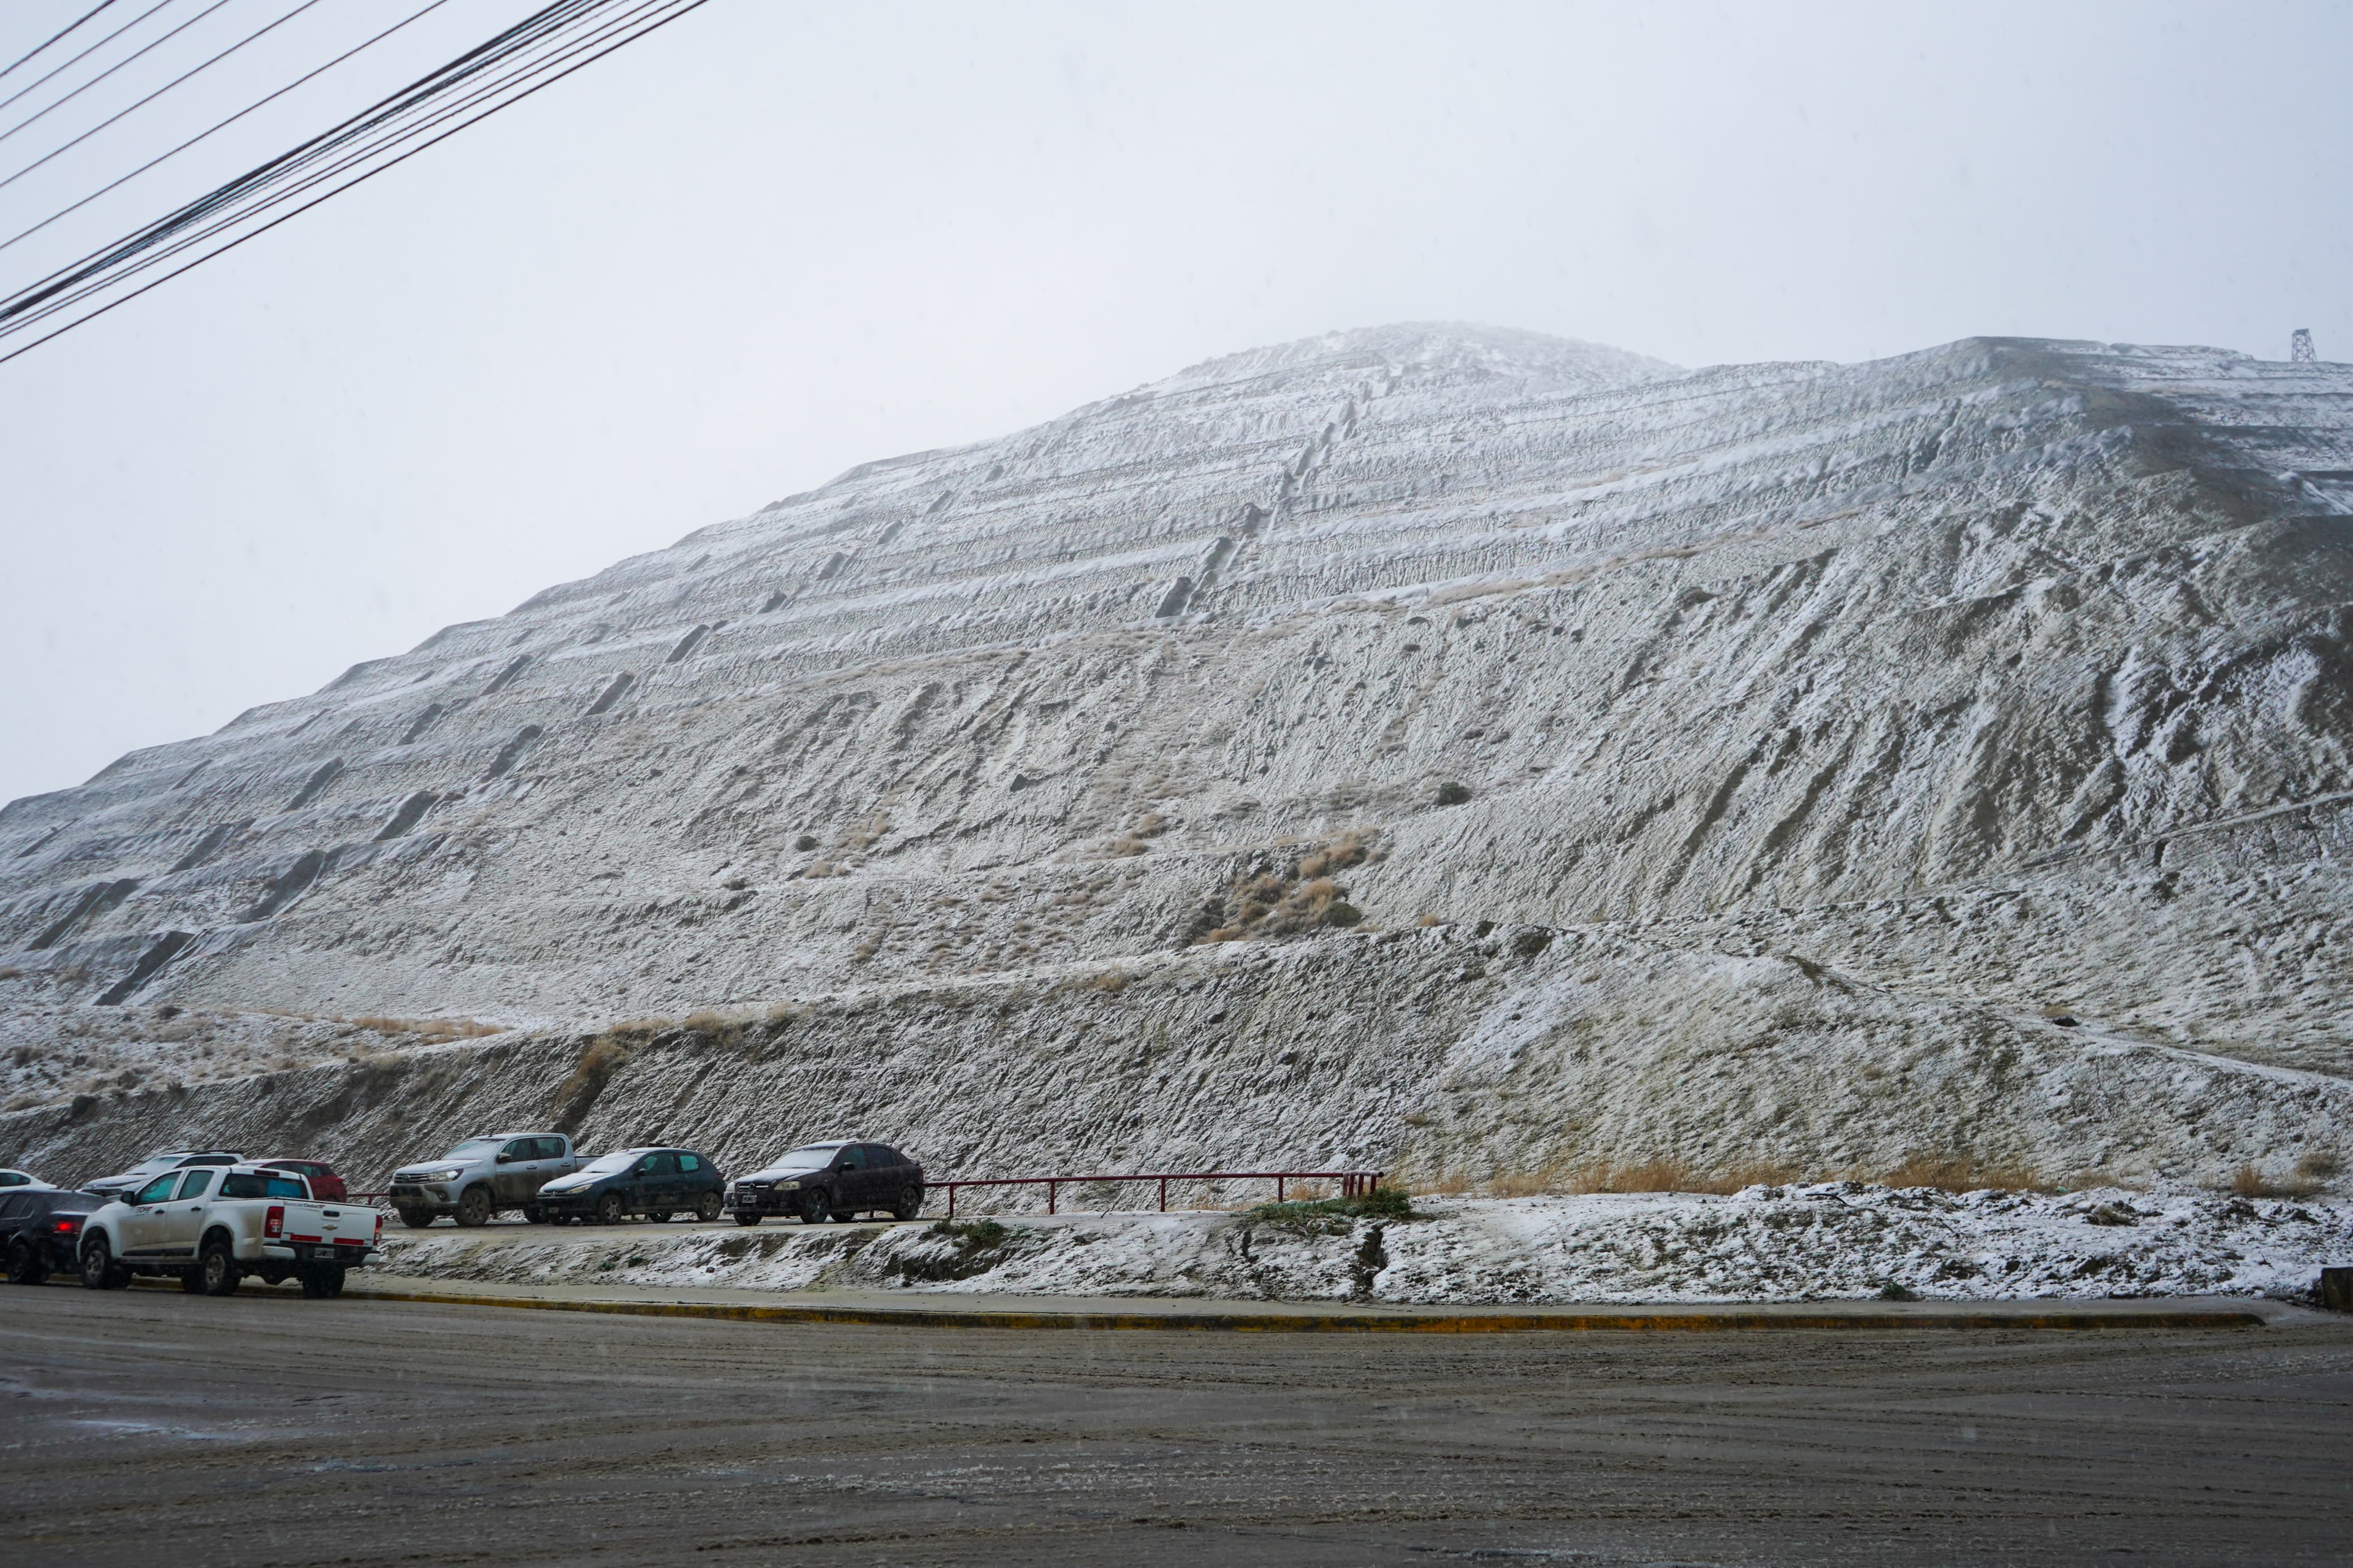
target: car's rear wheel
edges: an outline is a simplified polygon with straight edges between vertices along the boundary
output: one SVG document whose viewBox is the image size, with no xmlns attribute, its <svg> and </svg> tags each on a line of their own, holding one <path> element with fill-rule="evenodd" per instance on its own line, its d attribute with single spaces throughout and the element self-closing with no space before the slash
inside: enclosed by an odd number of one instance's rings
<svg viewBox="0 0 2353 1568">
<path fill-rule="evenodd" d="M 44 1283 L 49 1271 L 44 1260 L 36 1254 L 31 1245 L 20 1237 L 11 1247 L 7 1256 L 6 1276 L 10 1283 L 19 1285 L 38 1285 Z"/>
<path fill-rule="evenodd" d="M 916 1217 L 922 1207 L 923 1190 L 921 1183 L 910 1183 L 902 1189 L 892 1209 L 894 1218 L 901 1221 L 910 1221 Z"/>
<path fill-rule="evenodd" d="M 490 1194 L 485 1188 L 478 1185 L 464 1190 L 459 1199 L 456 1215 L 457 1223 L 461 1226 L 477 1227 L 486 1224 L 491 1217 L 491 1208 Z"/>
<path fill-rule="evenodd" d="M 81 1279 L 85 1288 L 92 1289 L 117 1289 L 128 1287 L 130 1277 L 128 1270 L 114 1263 L 106 1237 L 102 1235 L 92 1237 L 85 1246 L 81 1255 Z"/>
<path fill-rule="evenodd" d="M 657 1224 L 666 1223 L 671 1218 L 672 1211 L 666 1209 L 649 1210 L 645 1216 L 649 1222 Z"/>
<path fill-rule="evenodd" d="M 760 1213 L 737 1210 L 734 1215 L 735 1221 L 739 1226 L 747 1227 L 755 1226 L 762 1223 L 763 1216 Z"/>
<path fill-rule="evenodd" d="M 694 1212 L 697 1219 L 703 1223 L 711 1223 L 719 1218 L 723 1209 L 723 1204 L 719 1193 L 706 1191 L 698 1198 Z"/>
<path fill-rule="evenodd" d="M 426 1228 L 432 1225 L 436 1217 L 434 1211 L 428 1208 L 404 1208 L 397 1211 L 399 1216 L 405 1225 L 412 1228 Z"/>
<path fill-rule="evenodd" d="M 623 1200 L 618 1193 L 607 1192 L 599 1197 L 596 1209 L 596 1215 L 598 1223 L 606 1225 L 618 1224 L 623 1215 Z"/>
<path fill-rule="evenodd" d="M 242 1271 L 231 1252 L 227 1238 L 217 1237 L 209 1241 L 201 1251 L 197 1269 L 203 1293 L 216 1297 L 234 1295 L 241 1282 Z"/>
<path fill-rule="evenodd" d="M 799 1216 L 804 1224 L 814 1225 L 823 1223 L 828 1216 L 828 1196 L 821 1191 L 812 1190 L 803 1194 L 800 1201 Z"/>
</svg>

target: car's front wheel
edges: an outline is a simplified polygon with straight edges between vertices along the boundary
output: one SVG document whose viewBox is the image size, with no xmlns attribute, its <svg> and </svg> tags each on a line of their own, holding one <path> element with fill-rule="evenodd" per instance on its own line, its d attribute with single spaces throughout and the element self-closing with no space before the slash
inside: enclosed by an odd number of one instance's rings
<svg viewBox="0 0 2353 1568">
<path fill-rule="evenodd" d="M 657 1224 L 666 1223 L 671 1218 L 672 1211 L 666 1209 L 649 1210 L 645 1216 L 649 1222 Z"/>
<path fill-rule="evenodd" d="M 828 1207 L 827 1196 L 821 1190 L 811 1189 L 801 1194 L 798 1215 L 804 1224 L 814 1225 L 822 1223 L 828 1218 Z"/>
<path fill-rule="evenodd" d="M 216 1237 L 206 1244 L 200 1253 L 197 1272 L 201 1278 L 203 1294 L 217 1297 L 234 1295 L 241 1282 L 242 1271 L 226 1239 Z"/>
<path fill-rule="evenodd" d="M 399 1216 L 405 1225 L 412 1228 L 426 1228 L 432 1225 L 436 1217 L 435 1212 L 428 1208 L 403 1208 L 398 1211 Z"/>
<path fill-rule="evenodd" d="M 90 1239 L 82 1250 L 80 1274 L 84 1287 L 92 1289 L 117 1289 L 126 1288 L 130 1280 L 129 1271 L 114 1263 L 107 1239 L 102 1234 Z"/>
<path fill-rule="evenodd" d="M 49 1271 L 44 1260 L 36 1254 L 31 1245 L 20 1237 L 11 1247 L 7 1256 L 6 1276 L 10 1283 L 19 1285 L 38 1285 L 44 1283 Z"/>
<path fill-rule="evenodd" d="M 459 1199 L 456 1215 L 459 1226 L 477 1227 L 486 1224 L 491 1215 L 491 1195 L 484 1187 L 479 1185 L 464 1189 Z"/>
<path fill-rule="evenodd" d="M 599 1197 L 596 1209 L 596 1215 L 598 1223 L 606 1225 L 618 1224 L 623 1215 L 623 1201 L 619 1193 L 608 1192 Z"/>
<path fill-rule="evenodd" d="M 719 1218 L 723 1209 L 723 1204 L 720 1194 L 715 1192 L 706 1191 L 698 1198 L 694 1211 L 697 1220 L 702 1223 L 712 1223 Z"/>
<path fill-rule="evenodd" d="M 740 1226 L 750 1227 L 762 1224 L 763 1215 L 756 1212 L 738 1210 L 734 1215 L 735 1221 Z"/>
<path fill-rule="evenodd" d="M 549 1217 L 541 1206 L 534 1203 L 526 1205 L 523 1210 L 523 1215 L 527 1223 L 536 1225 L 548 1223 Z"/>
<path fill-rule="evenodd" d="M 330 1265 L 305 1271 L 301 1277 L 302 1290 L 306 1297 L 313 1299 L 331 1299 L 340 1296 L 343 1289 L 346 1270 L 344 1266 Z"/>
</svg>

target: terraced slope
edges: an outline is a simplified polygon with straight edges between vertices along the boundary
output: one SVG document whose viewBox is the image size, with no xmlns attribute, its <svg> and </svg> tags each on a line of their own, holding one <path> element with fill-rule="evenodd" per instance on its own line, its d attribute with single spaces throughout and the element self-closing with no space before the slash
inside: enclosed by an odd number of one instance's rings
<svg viewBox="0 0 2353 1568">
<path fill-rule="evenodd" d="M 1281 1086 L 1326 1006 L 1274 995 L 1231 1026 L 1089 991 L 1050 1029 L 1061 1082 L 1153 1051 L 1229 1063 L 1124 1130 L 1088 1094 L 964 1099 L 947 1120 L 917 1092 L 831 1104 L 824 1080 L 761 1138 L 852 1111 L 979 1157 L 997 1139 L 1185 1153 L 1324 1140 L 1362 1156 L 1495 1169 L 1681 1149 L 1867 1163 L 1928 1143 L 1981 1155 L 2171 1169 L 2326 1155 L 2353 1049 L 2342 1006 L 2353 713 L 2353 372 L 2193 350 L 1984 339 L 1874 363 L 1674 368 L 1592 346 L 1473 328 L 1397 326 L 1234 355 L 996 442 L 883 461 L 242 717 L 216 735 L 131 754 L 83 786 L 0 811 L 0 996 L 21 1007 L 178 1005 L 498 1018 L 562 1037 L 598 1018 L 826 998 L 847 1016 L 1106 973 L 1188 995 L 1241 944 L 1281 943 L 1356 1024 L 1314 1058 L 1382 1089 L 1324 1120 Z M 1758 1110 L 1759 1047 L 1856 1078 L 1856 1106 L 1839 1129 Z M 2071 1073 L 2105 1061 L 2138 1133 L 2061 1127 L 2042 1080 L 2005 1052 Z M 1421 923 L 1488 955 L 1431 959 L 1482 999 L 1469 1012 L 1380 983 Z M 2166 1121 L 2188 1074 L 2230 1079 L 2230 1124 Z M 1473 1046 L 1513 1013 L 1530 1022 L 1507 1049 Z M 1806 1055 L 1833 1013 L 1842 1045 Z"/>
</svg>

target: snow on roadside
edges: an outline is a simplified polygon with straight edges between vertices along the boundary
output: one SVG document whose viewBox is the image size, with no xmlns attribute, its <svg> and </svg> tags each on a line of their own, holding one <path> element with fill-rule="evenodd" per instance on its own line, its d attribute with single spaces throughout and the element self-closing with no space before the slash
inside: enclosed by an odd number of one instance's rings
<svg viewBox="0 0 2353 1568">
<path fill-rule="evenodd" d="M 1027 1217 L 990 1229 L 775 1226 L 754 1230 L 657 1228 L 576 1237 L 557 1230 L 387 1234 L 388 1271 L 450 1279 L 793 1290 L 839 1289 L 1040 1295 L 1458 1303 L 1789 1300 L 1873 1297 L 1891 1286 L 1929 1299 L 1973 1300 L 2307 1293 L 2323 1264 L 2353 1262 L 2353 1204 L 2327 1200 L 2247 1199 L 2200 1193 L 1961 1194 L 1840 1183 L 1750 1189 L 1729 1196 L 1672 1194 L 1422 1200 L 1428 1219 L 1275 1222 L 1225 1213 Z"/>
</svg>

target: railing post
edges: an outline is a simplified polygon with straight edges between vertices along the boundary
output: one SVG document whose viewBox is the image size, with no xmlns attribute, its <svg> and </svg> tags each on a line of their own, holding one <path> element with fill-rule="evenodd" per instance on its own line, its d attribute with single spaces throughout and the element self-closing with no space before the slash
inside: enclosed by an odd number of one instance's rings
<svg viewBox="0 0 2353 1568">
<path fill-rule="evenodd" d="M 948 1191 L 948 1199 L 947 1216 L 953 1219 L 955 1210 L 955 1205 L 957 1183 L 946 1184 Z"/>
<path fill-rule="evenodd" d="M 1277 1204 L 1284 1202 L 1286 1191 L 1285 1178 L 1282 1175 L 1278 1174 L 1276 1178 L 1277 1184 Z"/>
<path fill-rule="evenodd" d="M 1166 1210 L 1167 1184 L 1166 1176 L 1158 1180 L 1158 1194 L 1159 1211 L 1165 1214 Z"/>
<path fill-rule="evenodd" d="M 1057 1213 L 1057 1196 L 1059 1182 L 1050 1179 L 1048 1183 L 1050 1198 L 1049 1210 L 1050 1215 Z"/>
</svg>

